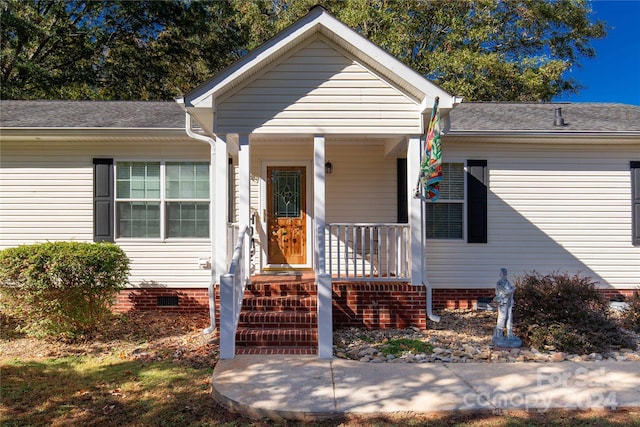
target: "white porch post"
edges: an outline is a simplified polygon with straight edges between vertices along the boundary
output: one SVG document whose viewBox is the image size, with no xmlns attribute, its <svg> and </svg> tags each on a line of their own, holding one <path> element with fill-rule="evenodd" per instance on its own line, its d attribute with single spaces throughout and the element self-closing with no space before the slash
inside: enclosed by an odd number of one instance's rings
<svg viewBox="0 0 640 427">
<path fill-rule="evenodd" d="M 314 214 L 316 229 L 316 242 L 314 254 L 315 254 L 315 268 L 316 274 L 321 274 L 326 272 L 324 239 L 325 217 L 325 140 L 324 136 L 314 136 Z"/>
<path fill-rule="evenodd" d="M 314 138 L 314 215 L 316 232 L 315 255 L 315 267 L 317 282 L 318 316 L 318 356 L 323 359 L 331 359 L 333 355 L 332 301 L 332 291 L 331 278 L 326 272 L 325 233 L 325 137 L 317 134 Z"/>
<path fill-rule="evenodd" d="M 243 134 L 239 136 L 238 168 L 239 172 L 238 181 L 238 205 L 239 209 L 238 222 L 241 230 L 244 226 L 250 225 L 250 147 L 248 134 Z M 244 268 L 248 278 L 250 272 L 250 263 L 251 261 L 249 256 L 244 256 L 245 263 Z M 245 248 L 249 248 L 249 236 L 245 236 Z"/>
<path fill-rule="evenodd" d="M 411 285 L 422 285 L 425 259 L 422 233 L 423 229 L 422 206 L 422 201 L 414 197 L 416 184 L 420 168 L 421 148 L 421 137 L 417 135 L 411 135 L 408 140 L 407 161 L 408 208 L 408 217 L 410 229 L 411 265 Z"/>
<path fill-rule="evenodd" d="M 227 191 L 228 185 L 227 181 L 228 177 L 227 171 L 228 163 L 228 148 L 226 140 L 217 135 L 212 152 L 211 167 L 211 205 L 210 205 L 212 220 L 211 234 L 212 242 L 212 268 L 215 279 L 219 284 L 220 276 L 226 273 L 227 267 L 227 213 Z"/>
</svg>

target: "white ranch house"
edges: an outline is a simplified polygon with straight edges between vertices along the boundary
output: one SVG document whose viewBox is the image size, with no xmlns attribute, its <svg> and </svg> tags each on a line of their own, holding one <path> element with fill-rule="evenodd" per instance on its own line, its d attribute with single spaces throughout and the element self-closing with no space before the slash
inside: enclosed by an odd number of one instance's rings
<svg viewBox="0 0 640 427">
<path fill-rule="evenodd" d="M 300 288 L 317 297 L 313 351 L 326 358 L 332 355 L 332 327 L 350 321 L 381 327 L 410 322 L 424 328 L 432 306 L 467 306 L 478 297 L 491 295 L 501 267 L 508 267 L 511 277 L 532 271 L 577 273 L 592 277 L 608 295 L 629 294 L 640 286 L 640 107 L 616 104 L 534 103 L 468 103 L 436 86 L 334 18 L 318 6 L 305 17 L 175 103 L 143 102 L 0 101 L 0 248 L 52 240 L 115 241 L 131 258 L 130 291 L 119 300 L 120 309 L 154 308 L 202 309 L 219 305 L 222 357 L 234 357 L 237 323 L 245 284 L 308 277 L 312 285 Z M 442 113 L 444 177 L 441 200 L 425 203 L 414 196 L 426 125 L 436 96 Z M 386 300 L 410 298 L 387 306 Z"/>
</svg>

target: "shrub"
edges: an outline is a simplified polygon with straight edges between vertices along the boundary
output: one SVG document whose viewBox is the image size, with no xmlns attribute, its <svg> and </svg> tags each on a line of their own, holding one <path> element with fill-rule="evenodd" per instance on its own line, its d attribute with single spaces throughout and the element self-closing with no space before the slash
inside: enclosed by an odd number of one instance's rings
<svg viewBox="0 0 640 427">
<path fill-rule="evenodd" d="M 632 297 L 627 299 L 626 301 L 630 306 L 621 313 L 620 318 L 622 326 L 628 329 L 632 330 L 636 332 L 640 332 L 640 292 L 634 291 Z"/>
<path fill-rule="evenodd" d="M 516 286 L 514 310 L 514 322 L 517 327 L 517 332 L 527 345 L 541 349 L 553 349 L 572 353 L 583 354 L 606 351 L 614 347 L 628 347 L 632 345 L 630 338 L 623 333 L 609 316 L 608 304 L 596 288 L 595 283 L 589 277 L 571 276 L 567 273 L 563 274 L 556 273 L 543 276 L 535 272 L 516 279 Z"/>
<path fill-rule="evenodd" d="M 0 251 L 0 285 L 6 304 L 28 323 L 21 329 L 29 335 L 38 336 L 60 334 L 69 337 L 92 330 L 110 311 L 110 307 L 119 291 L 123 289 L 128 279 L 129 261 L 122 249 L 112 243 L 48 242 L 43 244 L 25 245 Z"/>
</svg>

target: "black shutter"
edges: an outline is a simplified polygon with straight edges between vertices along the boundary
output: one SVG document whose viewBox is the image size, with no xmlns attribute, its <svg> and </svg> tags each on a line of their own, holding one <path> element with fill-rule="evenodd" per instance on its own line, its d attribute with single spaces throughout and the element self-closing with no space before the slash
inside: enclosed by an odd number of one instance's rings
<svg viewBox="0 0 640 427">
<path fill-rule="evenodd" d="M 408 223 L 408 200 L 407 177 L 407 159 L 403 158 L 398 158 L 397 161 L 397 222 L 403 224 Z"/>
<path fill-rule="evenodd" d="M 113 159 L 101 159 L 97 158 L 93 159 L 94 175 L 94 242 L 100 242 L 105 241 L 110 242 L 114 242 L 114 220 L 113 216 L 114 210 L 114 186 Z"/>
<path fill-rule="evenodd" d="M 640 246 L 640 161 L 630 161 L 631 177 L 631 185 L 632 219 L 632 244 L 635 246 Z"/>
<path fill-rule="evenodd" d="M 468 243 L 487 243 L 488 239 L 487 212 L 487 160 L 467 160 L 467 239 Z"/>
</svg>

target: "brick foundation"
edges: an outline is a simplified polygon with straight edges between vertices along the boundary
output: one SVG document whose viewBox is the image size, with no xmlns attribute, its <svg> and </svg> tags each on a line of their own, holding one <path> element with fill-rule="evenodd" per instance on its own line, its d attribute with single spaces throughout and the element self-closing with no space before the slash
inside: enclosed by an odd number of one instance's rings
<svg viewBox="0 0 640 427">
<path fill-rule="evenodd" d="M 407 284 L 387 283 L 382 284 L 342 282 L 333 284 L 333 321 L 335 327 L 401 328 L 411 326 L 426 328 L 426 293 L 424 288 Z M 208 290 L 200 288 L 177 289 L 159 288 L 126 289 L 118 295 L 113 310 L 117 312 L 126 312 L 132 310 L 155 310 L 171 312 L 208 312 Z M 433 289 L 433 310 L 452 309 L 473 309 L 479 297 L 493 297 L 495 289 Z M 600 289 L 606 300 L 615 300 L 621 297 L 631 298 L 635 290 Z M 178 306 L 157 306 L 158 297 L 178 296 Z M 219 292 L 216 288 L 216 317 L 219 317 Z"/>
<path fill-rule="evenodd" d="M 480 297 L 493 297 L 495 294 L 495 290 L 492 288 L 488 289 L 433 289 L 432 296 L 432 306 L 434 310 L 449 309 L 473 309 L 475 304 Z"/>
<path fill-rule="evenodd" d="M 416 326 L 422 329 L 426 329 L 426 293 L 424 287 L 411 286 L 410 284 L 384 283 L 377 284 L 373 283 L 344 282 L 333 284 L 333 325 L 338 327 L 397 328 Z"/>
<path fill-rule="evenodd" d="M 126 312 L 132 310 L 139 310 L 141 311 L 154 310 L 170 312 L 208 312 L 208 290 L 200 288 L 171 289 L 167 288 L 139 288 L 137 289 L 128 289 L 120 292 L 116 299 L 113 311 L 118 312 Z M 178 306 L 158 306 L 158 297 L 178 297 Z M 219 298 L 216 298 L 216 302 L 219 303 Z"/>
<path fill-rule="evenodd" d="M 639 290 L 629 289 L 624 290 L 606 289 L 600 289 L 600 293 L 604 296 L 607 301 L 617 300 L 621 298 L 630 298 L 634 296 L 634 292 L 639 292 Z"/>
</svg>

